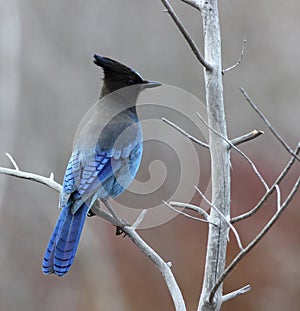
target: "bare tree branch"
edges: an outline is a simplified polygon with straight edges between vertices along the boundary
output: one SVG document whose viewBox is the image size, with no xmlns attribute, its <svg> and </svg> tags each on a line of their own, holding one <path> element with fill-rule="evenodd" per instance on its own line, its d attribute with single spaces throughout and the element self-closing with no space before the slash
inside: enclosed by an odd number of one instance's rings
<svg viewBox="0 0 300 311">
<path fill-rule="evenodd" d="M 171 17 L 175 23 L 187 42 L 191 48 L 194 54 L 201 64 L 209 71 L 213 69 L 211 65 L 206 61 L 195 43 L 185 28 L 177 15 L 170 4 L 167 0 L 161 0 L 167 11 L 166 12 L 170 14 Z"/>
<path fill-rule="evenodd" d="M 177 206 L 182 208 L 186 208 L 196 212 L 201 215 L 202 215 L 205 220 L 208 220 L 209 216 L 207 212 L 203 209 L 199 207 L 192 204 L 184 203 L 180 202 L 170 201 L 171 202 L 166 203 L 172 206 Z"/>
<path fill-rule="evenodd" d="M 176 209 L 173 205 L 177 206 L 181 206 L 185 205 L 185 208 L 189 209 L 189 205 L 190 206 L 192 206 L 191 204 L 187 204 L 178 202 L 170 202 L 174 205 L 171 204 L 165 201 L 163 201 L 164 204 L 169 207 L 169 208 L 177 213 L 182 215 L 188 218 L 199 221 L 212 224 L 212 225 L 216 225 L 211 222 L 207 221 L 209 220 L 198 218 L 200 217 L 195 217 L 186 213 L 181 210 Z M 191 209 L 195 211 L 196 206 L 193 206 Z M 174 204 L 175 203 L 180 203 L 178 204 Z"/>
<path fill-rule="evenodd" d="M 144 219 L 145 216 L 147 212 L 146 208 L 145 210 L 144 208 L 136 220 L 132 225 L 131 227 L 132 227 L 135 231 L 140 224 L 141 224 Z"/>
<path fill-rule="evenodd" d="M 242 259 L 245 255 L 249 253 L 255 246 L 266 234 L 269 231 L 279 218 L 290 202 L 296 193 L 299 188 L 300 184 L 300 177 L 299 177 L 295 184 L 293 188 L 280 208 L 273 216 L 265 226 L 260 232 L 247 246 L 243 251 L 241 251 L 229 265 L 222 274 L 217 281 L 212 290 L 210 294 L 211 300 L 214 297 L 215 293 L 224 280 L 228 275 L 236 266 Z"/>
<path fill-rule="evenodd" d="M 236 146 L 243 143 L 254 139 L 258 137 L 263 134 L 264 134 L 264 132 L 260 130 L 254 130 L 249 133 L 245 134 L 241 136 L 231 140 L 231 143 L 235 146 Z"/>
<path fill-rule="evenodd" d="M 231 223 L 234 223 L 242 220 L 247 218 L 251 216 L 259 210 L 264 204 L 270 196 L 275 190 L 275 186 L 280 184 L 281 182 L 290 170 L 294 164 L 295 162 L 295 157 L 292 157 L 289 162 L 278 177 L 274 183 L 270 188 L 263 196 L 256 206 L 251 210 L 248 212 L 241 215 L 235 217 L 231 219 Z M 299 154 L 300 150 L 300 142 L 295 150 L 295 154 Z"/>
<path fill-rule="evenodd" d="M 199 1 L 195 0 L 180 0 L 180 1 L 189 5 L 195 8 L 200 11 L 201 10 L 200 8 Z"/>
<path fill-rule="evenodd" d="M 279 187 L 276 183 L 275 187 L 277 195 L 277 212 L 280 208 L 281 204 L 281 192 Z"/>
<path fill-rule="evenodd" d="M 239 296 L 248 292 L 251 290 L 251 286 L 249 285 L 248 285 L 244 286 L 244 287 L 232 292 L 227 294 L 222 297 L 223 298 L 223 302 L 226 302 L 237 297 L 238 296 Z"/>
<path fill-rule="evenodd" d="M 170 264 L 165 262 L 149 245 L 145 243 L 132 227 L 128 226 L 124 226 L 123 230 L 137 247 L 147 256 L 160 271 L 165 281 L 171 295 L 174 304 L 177 311 L 186 311 L 186 308 L 182 294 L 175 279 L 170 267 Z"/>
<path fill-rule="evenodd" d="M 171 296 L 173 300 L 176 310 L 181 311 L 186 311 L 185 303 L 180 289 L 170 268 L 170 264 L 163 261 L 163 259 L 147 244 L 146 244 L 136 232 L 135 227 L 138 223 L 142 221 L 145 214 L 144 210 L 136 221 L 133 227 L 128 225 L 126 221 L 119 218 L 110 206 L 107 201 L 102 201 L 111 213 L 110 214 L 100 208 L 99 200 L 97 200 L 92 207 L 91 210 L 94 214 L 109 222 L 115 226 L 121 226 L 123 231 L 132 241 L 155 265 L 159 270 L 163 277 L 169 290 Z M 0 174 L 3 174 L 34 181 L 45 185 L 58 192 L 61 192 L 62 186 L 53 180 L 53 174 L 50 174 L 50 178 L 31 173 L 20 171 L 16 163 L 10 155 L 9 158 L 16 169 L 11 169 L 0 167 Z"/>
<path fill-rule="evenodd" d="M 300 157 L 296 154 L 294 152 L 290 147 L 284 140 L 277 132 L 274 128 L 269 121 L 260 110 L 254 103 L 243 88 L 240 88 L 240 90 L 246 99 L 247 101 L 251 106 L 257 113 L 261 118 L 273 134 L 277 139 L 289 153 L 295 157 L 296 157 L 297 160 L 300 161 Z"/>
<path fill-rule="evenodd" d="M 8 153 L 5 153 L 5 154 L 8 158 L 12 164 L 15 169 L 16 170 L 17 170 L 18 172 L 19 168 L 12 156 Z"/>
<path fill-rule="evenodd" d="M 62 187 L 59 183 L 55 182 L 51 176 L 50 174 L 50 177 L 46 177 L 31 173 L 25 172 L 20 170 L 4 168 L 5 167 L 0 167 L 0 174 L 3 174 L 12 176 L 37 182 L 45 185 L 53 189 L 58 192 L 60 192 L 62 188 Z"/>
<path fill-rule="evenodd" d="M 245 46 L 247 42 L 247 37 L 245 36 L 244 35 L 243 42 L 241 53 L 240 56 L 238 60 L 234 65 L 227 68 L 223 70 L 222 69 L 222 74 L 225 75 L 225 73 L 226 73 L 235 68 L 240 64 L 244 55 Z"/>
<path fill-rule="evenodd" d="M 230 152 L 228 147 L 224 140 L 212 131 L 209 131 L 209 141 L 211 161 L 211 174 L 212 196 L 211 200 L 217 209 L 211 209 L 210 216 L 210 220 L 219 226 L 209 225 L 206 258 L 202 290 L 199 301 L 197 311 L 217 311 L 221 308 L 222 302 L 222 286 L 219 287 L 212 300 L 210 297 L 210 292 L 218 278 L 224 270 L 226 262 L 226 250 L 228 233 L 230 228 L 227 222 L 223 221 L 217 210 L 227 219 L 230 219 Z M 218 6 L 218 0 L 206 0 L 200 2 L 203 28 L 205 58 L 207 62 L 213 66 L 213 70 L 204 70 L 205 90 L 206 103 L 208 123 L 210 127 L 216 130 L 223 137 L 227 139 L 227 129 L 224 104 L 222 73 L 221 40 Z"/>
<path fill-rule="evenodd" d="M 217 135 L 220 137 L 229 144 L 229 146 L 235 150 L 243 156 L 251 166 L 253 170 L 264 186 L 267 191 L 269 190 L 269 188 L 266 182 L 256 167 L 253 161 L 243 152 L 233 144 L 230 140 L 226 138 L 217 131 L 211 127 L 199 113 L 197 113 L 197 115 L 206 126 Z"/>
<path fill-rule="evenodd" d="M 107 200 L 101 200 L 101 201 L 105 206 L 113 217 L 117 222 L 117 226 L 119 227 L 123 227 L 124 226 L 129 224 L 124 220 L 119 218 L 118 216 L 110 205 Z"/>
<path fill-rule="evenodd" d="M 195 188 L 200 195 L 211 207 L 217 211 L 217 212 L 224 220 L 228 225 L 233 232 L 236 238 L 238 245 L 240 249 L 241 250 L 245 249 L 243 248 L 241 240 L 238 233 L 236 229 L 232 224 L 229 219 L 226 218 L 206 197 L 199 188 L 195 186 L 194 188 Z"/>
<path fill-rule="evenodd" d="M 101 209 L 100 203 L 99 201 L 101 200 L 96 200 L 92 207 L 91 207 L 90 211 L 97 216 L 105 220 L 115 226 L 120 226 L 120 225 L 119 221 L 115 218 L 109 213 Z M 124 226 L 126 225 L 125 223 Z"/>
<path fill-rule="evenodd" d="M 193 136 L 188 133 L 184 130 L 174 123 L 163 117 L 162 120 L 162 121 L 166 123 L 172 127 L 185 136 L 193 142 L 194 142 L 205 148 L 209 149 L 209 145 L 199 140 Z"/>
</svg>

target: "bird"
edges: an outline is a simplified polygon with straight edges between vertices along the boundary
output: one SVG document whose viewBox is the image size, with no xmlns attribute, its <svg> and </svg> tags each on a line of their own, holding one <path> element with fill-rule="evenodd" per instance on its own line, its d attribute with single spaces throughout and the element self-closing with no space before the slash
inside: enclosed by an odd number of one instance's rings
<svg viewBox="0 0 300 311">
<path fill-rule="evenodd" d="M 145 89 L 161 86 L 159 82 L 144 80 L 137 71 L 113 59 L 95 54 L 93 62 L 103 69 L 104 74 L 101 92 L 92 114 L 82 126 L 75 139 L 73 150 L 65 172 L 59 203 L 61 211 L 45 252 L 42 267 L 43 274 L 55 274 L 59 276 L 65 275 L 70 269 L 75 257 L 84 224 L 92 206 L 98 200 L 105 202 L 110 198 L 114 198 L 118 196 L 127 188 L 134 178 L 140 165 L 143 148 L 142 130 L 137 113 L 136 104 L 139 93 Z"/>
</svg>

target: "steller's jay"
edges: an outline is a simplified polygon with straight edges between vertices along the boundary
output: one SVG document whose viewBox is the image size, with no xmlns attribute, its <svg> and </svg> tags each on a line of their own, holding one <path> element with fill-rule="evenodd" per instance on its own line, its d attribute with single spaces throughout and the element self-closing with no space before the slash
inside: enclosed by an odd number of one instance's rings
<svg viewBox="0 0 300 311">
<path fill-rule="evenodd" d="M 160 86 L 158 82 L 143 80 L 141 76 L 132 69 L 110 58 L 94 55 L 94 63 L 103 68 L 104 74 L 103 84 L 100 97 L 96 105 L 96 109 L 76 137 L 72 154 L 65 173 L 59 205 L 61 212 L 44 255 L 43 266 L 43 272 L 47 274 L 54 273 L 61 276 L 68 272 L 74 260 L 84 223 L 89 210 L 97 199 L 106 200 L 110 197 L 115 197 L 122 193 L 129 185 L 135 176 L 139 167 L 142 155 L 142 132 L 135 106 L 139 92 L 146 88 Z"/>
</svg>

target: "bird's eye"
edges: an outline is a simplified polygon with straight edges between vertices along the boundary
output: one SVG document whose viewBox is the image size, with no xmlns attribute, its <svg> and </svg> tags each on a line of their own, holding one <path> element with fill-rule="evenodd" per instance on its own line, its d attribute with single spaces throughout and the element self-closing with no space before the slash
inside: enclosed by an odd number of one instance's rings
<svg viewBox="0 0 300 311">
<path fill-rule="evenodd" d="M 136 81 L 131 79 L 131 80 L 128 81 L 129 84 L 132 85 L 136 84 Z"/>
</svg>

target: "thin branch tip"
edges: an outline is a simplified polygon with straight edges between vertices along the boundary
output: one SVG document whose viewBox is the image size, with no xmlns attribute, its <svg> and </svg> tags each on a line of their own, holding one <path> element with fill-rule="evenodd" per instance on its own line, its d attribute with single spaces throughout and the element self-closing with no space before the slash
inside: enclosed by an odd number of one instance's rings
<svg viewBox="0 0 300 311">
<path fill-rule="evenodd" d="M 205 70 L 211 71 L 213 70 L 213 66 L 207 62 L 188 32 L 181 21 L 172 7 L 168 1 L 169 0 L 161 0 L 163 4 L 167 10 L 169 14 L 184 37 L 186 41 L 192 50 L 192 51 L 201 64 L 207 69 Z"/>
<path fill-rule="evenodd" d="M 250 291 L 251 290 L 251 286 L 249 285 L 247 285 L 242 288 L 227 294 L 225 294 L 222 298 L 222 302 L 226 302 L 237 297 L 238 296 L 242 295 Z"/>
<path fill-rule="evenodd" d="M 131 227 L 135 230 L 137 229 L 140 224 L 141 224 L 144 219 L 145 216 L 147 212 L 147 209 L 143 209 L 141 213 L 139 215 L 136 220 L 132 225 Z"/>
<path fill-rule="evenodd" d="M 259 179 L 267 191 L 269 190 L 269 186 L 268 185 L 260 173 L 252 160 L 243 152 L 238 148 L 228 139 L 222 135 L 208 124 L 208 122 L 203 118 L 199 112 L 196 112 L 197 115 L 207 128 L 223 139 L 228 145 L 230 149 L 230 147 L 237 151 L 237 152 L 245 158 L 252 168 L 256 175 Z"/>
<path fill-rule="evenodd" d="M 163 116 L 161 120 L 172 127 L 183 135 L 189 139 L 193 142 L 194 142 L 203 147 L 209 149 L 209 145 L 199 140 L 193 136 L 188 133 L 180 127 L 174 123 L 164 117 Z"/>
<path fill-rule="evenodd" d="M 10 161 L 13 166 L 15 170 L 19 171 L 19 168 L 15 160 L 14 159 L 11 154 L 7 153 L 5 153 L 5 154 Z"/>
<path fill-rule="evenodd" d="M 234 223 L 245 219 L 252 216 L 255 213 L 263 206 L 270 196 L 276 189 L 276 185 L 279 185 L 286 176 L 291 169 L 295 163 L 296 159 L 295 157 L 292 157 L 288 163 L 282 171 L 276 180 L 270 188 L 262 197 L 258 203 L 257 202 L 256 206 L 249 211 L 241 215 L 235 217 L 231 219 L 231 223 Z M 300 150 L 300 143 L 295 150 L 295 154 L 299 154 Z"/>
<path fill-rule="evenodd" d="M 292 155 L 299 161 L 300 161 L 300 158 L 291 148 L 279 134 L 275 129 L 267 118 L 262 112 L 256 105 L 246 92 L 243 87 L 241 87 L 239 88 L 246 100 L 263 121 L 275 137 L 288 152 Z"/>
<path fill-rule="evenodd" d="M 226 75 L 224 74 L 235 68 L 240 64 L 244 56 L 244 54 L 245 46 L 247 42 L 247 38 L 248 37 L 244 36 L 243 41 L 241 52 L 238 60 L 235 64 L 223 70 L 222 71 L 222 75 Z"/>
<path fill-rule="evenodd" d="M 247 142 L 256 138 L 264 134 L 264 132 L 260 130 L 254 130 L 249 133 L 243 135 L 232 140 L 231 139 L 231 143 L 235 146 L 236 146 L 245 142 Z"/>
<path fill-rule="evenodd" d="M 162 202 L 172 210 L 177 213 L 182 215 L 188 218 L 199 221 L 212 224 L 212 225 L 216 225 L 208 220 L 209 216 L 203 209 L 194 205 L 186 203 L 176 202 L 167 202 L 163 200 Z M 205 218 L 203 219 L 196 217 L 193 216 L 186 213 L 181 210 L 176 209 L 174 206 L 177 206 L 183 209 L 185 208 L 190 210 L 195 211 Z"/>
<path fill-rule="evenodd" d="M 16 167 L 12 169 L 1 167 L 0 168 L 0 174 L 8 175 L 16 177 L 23 179 L 27 179 L 28 180 L 37 182 L 45 185 L 58 192 L 61 192 L 62 186 L 58 183 L 48 177 L 46 177 L 39 175 L 22 171 L 17 168 Z"/>
<path fill-rule="evenodd" d="M 208 220 L 209 216 L 209 214 L 203 209 L 202 208 L 189 203 L 184 203 L 180 202 L 170 201 L 169 203 L 172 207 L 173 205 L 184 208 L 189 209 L 196 212 L 201 215 L 207 220 Z"/>
</svg>

